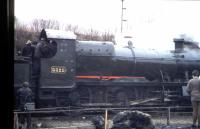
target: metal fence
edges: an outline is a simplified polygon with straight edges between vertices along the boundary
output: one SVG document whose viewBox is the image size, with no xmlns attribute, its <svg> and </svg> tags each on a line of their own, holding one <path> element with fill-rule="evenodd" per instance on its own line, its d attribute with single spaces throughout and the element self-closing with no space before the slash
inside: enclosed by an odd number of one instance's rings
<svg viewBox="0 0 200 129">
<path fill-rule="evenodd" d="M 161 127 L 168 126 L 173 126 L 186 127 L 190 126 L 192 123 L 192 107 L 190 106 L 187 106 L 183 107 L 168 107 L 158 108 L 154 110 L 150 111 L 143 111 L 146 113 L 150 114 L 155 125 L 156 125 L 156 129 L 161 129 Z"/>
</svg>

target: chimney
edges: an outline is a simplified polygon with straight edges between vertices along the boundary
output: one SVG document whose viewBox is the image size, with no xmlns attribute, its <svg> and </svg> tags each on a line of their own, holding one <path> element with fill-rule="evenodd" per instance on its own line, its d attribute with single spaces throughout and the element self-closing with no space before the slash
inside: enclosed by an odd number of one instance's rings
<svg viewBox="0 0 200 129">
<path fill-rule="evenodd" d="M 182 38 L 179 39 L 175 38 L 173 40 L 175 44 L 175 50 L 182 50 L 184 47 L 184 39 Z"/>
</svg>

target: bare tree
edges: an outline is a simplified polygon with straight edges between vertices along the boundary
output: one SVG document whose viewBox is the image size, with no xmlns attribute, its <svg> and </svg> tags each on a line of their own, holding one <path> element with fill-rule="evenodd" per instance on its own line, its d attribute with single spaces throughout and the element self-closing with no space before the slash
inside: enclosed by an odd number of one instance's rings
<svg viewBox="0 0 200 129">
<path fill-rule="evenodd" d="M 38 19 L 34 19 L 31 26 L 31 29 L 36 32 L 39 32 L 43 29 L 57 29 L 57 31 L 60 27 L 60 25 L 58 21 L 54 20 L 50 20 Z"/>
<path fill-rule="evenodd" d="M 104 32 L 101 36 L 103 41 L 113 41 L 114 39 L 114 35 L 109 32 Z"/>
<path fill-rule="evenodd" d="M 35 19 L 32 22 L 29 26 L 25 24 L 20 22 L 16 17 L 15 20 L 15 45 L 17 50 L 23 49 L 22 48 L 27 41 L 27 40 L 36 41 L 38 40 L 39 34 L 42 29 L 57 29 L 57 30 L 61 28 L 61 24 L 58 21 L 54 20 Z M 77 39 L 80 40 L 87 40 L 106 41 L 112 41 L 114 37 L 114 35 L 109 32 L 100 33 L 99 31 L 95 30 L 92 28 L 85 31 L 81 31 L 81 29 L 79 29 L 78 25 L 72 26 L 74 25 L 68 24 L 70 25 L 64 25 L 64 28 L 65 30 L 74 32 L 77 36 Z"/>
</svg>

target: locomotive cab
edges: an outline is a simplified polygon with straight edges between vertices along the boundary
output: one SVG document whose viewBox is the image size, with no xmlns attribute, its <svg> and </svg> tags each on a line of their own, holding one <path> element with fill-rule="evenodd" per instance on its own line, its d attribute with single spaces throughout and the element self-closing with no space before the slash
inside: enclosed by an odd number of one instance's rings
<svg viewBox="0 0 200 129">
<path fill-rule="evenodd" d="M 74 85 L 75 67 L 75 61 L 76 63 L 75 56 L 75 40 L 74 36 L 76 35 L 71 35 L 66 33 L 61 31 L 53 30 L 46 30 L 48 40 L 50 43 L 52 42 L 56 43 L 57 47 L 57 51 L 55 55 L 49 58 L 45 58 L 41 60 L 41 80 L 42 78 L 41 86 L 44 87 L 70 87 Z"/>
<path fill-rule="evenodd" d="M 76 63 L 76 55 L 75 51 L 76 41 L 76 36 L 71 32 L 62 31 L 58 30 L 55 30 L 45 29 L 47 40 L 51 45 L 53 43 L 56 47 L 53 48 L 57 50 L 56 51 L 55 54 L 49 54 L 52 56 L 45 56 L 49 58 L 42 58 L 40 67 L 41 66 L 40 70 L 41 70 L 40 76 L 40 80 L 39 97 L 41 101 L 46 102 L 48 102 L 45 104 L 51 104 L 53 99 L 53 101 L 60 97 L 62 97 L 62 94 L 66 96 L 66 92 L 71 89 L 75 87 L 75 83 Z M 41 49 L 47 49 L 46 52 L 49 53 L 52 51 L 52 48 L 48 49 L 44 47 Z"/>
</svg>

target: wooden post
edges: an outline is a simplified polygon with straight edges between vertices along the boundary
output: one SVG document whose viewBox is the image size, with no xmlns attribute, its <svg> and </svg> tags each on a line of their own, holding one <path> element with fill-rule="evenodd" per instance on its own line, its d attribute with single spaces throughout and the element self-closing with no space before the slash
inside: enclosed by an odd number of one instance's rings
<svg viewBox="0 0 200 129">
<path fill-rule="evenodd" d="M 14 113 L 14 129 L 18 129 L 19 127 L 18 118 L 18 114 L 16 113 Z"/>
<path fill-rule="evenodd" d="M 105 125 L 104 129 L 107 129 L 107 118 L 108 114 L 107 113 L 107 108 L 105 111 Z"/>
<path fill-rule="evenodd" d="M 170 125 L 170 107 L 168 107 L 168 112 L 167 121 L 167 125 Z"/>
</svg>

